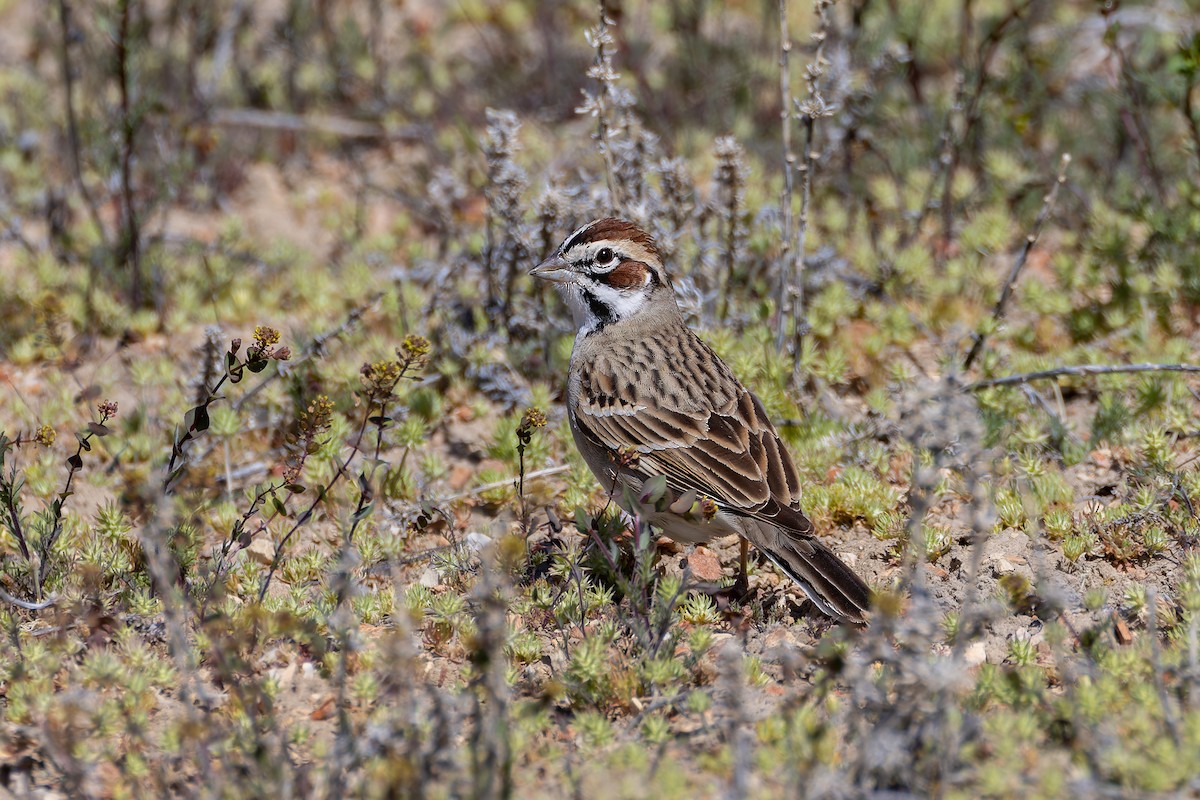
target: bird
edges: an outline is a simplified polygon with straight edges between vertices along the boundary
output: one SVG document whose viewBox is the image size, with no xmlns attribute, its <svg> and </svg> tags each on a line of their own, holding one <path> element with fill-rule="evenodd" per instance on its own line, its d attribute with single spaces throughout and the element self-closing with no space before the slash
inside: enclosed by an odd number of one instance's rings
<svg viewBox="0 0 1200 800">
<path fill-rule="evenodd" d="M 866 624 L 871 595 L 868 585 L 818 538 L 814 525 L 801 509 L 799 475 L 761 401 L 742 384 L 723 360 L 687 324 L 677 302 L 674 287 L 654 238 L 635 224 L 612 216 L 591 221 L 568 236 L 556 250 L 529 273 L 556 285 L 572 314 L 576 332 L 568 370 L 565 405 L 575 445 L 596 477 L 628 514 L 643 514 L 651 525 L 678 542 L 698 544 L 735 533 L 742 537 L 742 575 L 744 580 L 747 540 L 796 583 L 821 612 L 839 622 Z M 665 479 L 666 499 L 650 510 L 632 507 L 647 481 Z"/>
</svg>

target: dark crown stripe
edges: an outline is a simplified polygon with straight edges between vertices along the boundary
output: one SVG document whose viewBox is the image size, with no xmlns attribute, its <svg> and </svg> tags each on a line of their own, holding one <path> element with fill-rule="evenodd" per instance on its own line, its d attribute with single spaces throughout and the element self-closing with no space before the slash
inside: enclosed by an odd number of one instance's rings
<svg viewBox="0 0 1200 800">
<path fill-rule="evenodd" d="M 563 254 L 569 251 L 579 243 L 591 226 L 590 224 L 581 228 L 569 237 L 562 245 L 560 249 Z"/>
<path fill-rule="evenodd" d="M 624 220 L 609 217 L 599 219 L 584 227 L 569 238 L 561 248 L 564 253 L 579 245 L 606 240 L 626 240 L 634 242 L 643 246 L 658 256 L 658 251 L 653 239 L 650 235 L 632 223 Z"/>
</svg>

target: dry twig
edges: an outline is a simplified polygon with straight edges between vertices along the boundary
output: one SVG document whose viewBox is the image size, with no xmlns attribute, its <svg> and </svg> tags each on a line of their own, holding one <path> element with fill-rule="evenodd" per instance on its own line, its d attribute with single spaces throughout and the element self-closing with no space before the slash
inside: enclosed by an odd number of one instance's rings
<svg viewBox="0 0 1200 800">
<path fill-rule="evenodd" d="M 71 26 L 71 9 L 66 0 L 59 0 L 58 5 L 62 44 L 60 56 L 64 87 L 64 98 L 67 126 L 68 140 L 71 152 L 72 175 L 87 208 L 98 235 L 107 246 L 108 234 L 100 214 L 98 205 L 92 196 L 83 177 L 83 172 L 78 120 L 75 104 L 75 74 L 70 52 L 74 37 Z"/>
<path fill-rule="evenodd" d="M 1024 384 L 1033 381 L 1067 376 L 1078 377 L 1113 374 L 1126 374 L 1148 372 L 1171 372 L 1200 373 L 1200 365 L 1180 364 L 1156 364 L 1144 363 L 1127 365 L 1081 365 L 1060 367 L 1039 371 L 977 381 L 964 387 L 968 391 L 978 391 L 986 388 Z"/>
<path fill-rule="evenodd" d="M 58 599 L 56 596 L 51 596 L 39 602 L 32 602 L 22 600 L 13 596 L 0 587 L 0 600 L 23 609 L 34 611 L 45 609 L 55 604 Z"/>
<path fill-rule="evenodd" d="M 786 300 L 796 265 L 791 243 L 792 227 L 793 171 L 795 167 L 795 155 L 791 149 L 791 99 L 789 58 L 791 47 L 791 41 L 787 23 L 787 0 L 779 0 L 780 50 L 780 64 L 781 127 L 784 185 L 781 199 L 782 221 L 781 254 L 782 265 L 777 293 L 777 306 L 776 349 L 782 351 L 787 317 L 784 311 L 787 306 Z"/>
<path fill-rule="evenodd" d="M 815 0 L 814 9 L 818 17 L 818 29 L 811 35 L 817 46 L 812 61 L 805 68 L 805 80 L 808 94 L 804 101 L 798 104 L 797 115 L 804 127 L 805 133 L 804 151 L 801 166 L 801 204 L 798 226 L 796 251 L 793 262 L 796 266 L 796 272 L 792 280 L 790 316 L 795 320 L 795 332 L 793 346 L 793 375 L 797 370 L 802 349 L 802 338 L 805 331 L 803 286 L 804 282 L 804 263 L 808 226 L 813 172 L 815 164 L 814 138 L 816 120 L 833 114 L 834 108 L 827 103 L 820 90 L 819 80 L 827 63 L 824 58 L 824 47 L 829 31 L 828 10 L 835 0 Z"/>
<path fill-rule="evenodd" d="M 378 122 L 328 115 L 301 115 L 292 113 L 246 108 L 216 108 L 209 117 L 210 124 L 219 127 L 238 127 L 332 136 L 351 139 L 406 141 L 425 141 L 428 133 L 419 126 L 388 127 Z"/>
<path fill-rule="evenodd" d="M 1038 239 L 1055 201 L 1059 188 L 1066 182 L 1066 171 L 1071 161 L 1070 153 L 1064 153 L 1061 159 L 1059 172 L 1052 186 L 1044 197 L 1042 206 L 1035 220 L 1032 231 L 1028 234 L 1008 276 L 1000 296 L 996 303 L 991 316 L 992 322 L 998 322 L 1002 319 L 1016 283 L 1031 251 Z M 981 330 L 974 336 L 974 342 L 964 362 L 963 371 L 969 370 L 981 351 L 987 335 Z"/>
</svg>

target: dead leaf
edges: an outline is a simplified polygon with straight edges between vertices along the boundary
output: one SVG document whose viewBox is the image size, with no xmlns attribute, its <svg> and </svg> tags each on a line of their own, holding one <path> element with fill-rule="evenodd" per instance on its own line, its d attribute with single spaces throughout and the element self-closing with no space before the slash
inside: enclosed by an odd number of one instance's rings
<svg viewBox="0 0 1200 800">
<path fill-rule="evenodd" d="M 317 721 L 322 721 L 332 717 L 335 709 L 335 699 L 333 695 L 328 695 L 322 701 L 310 714 L 310 719 Z"/>
</svg>

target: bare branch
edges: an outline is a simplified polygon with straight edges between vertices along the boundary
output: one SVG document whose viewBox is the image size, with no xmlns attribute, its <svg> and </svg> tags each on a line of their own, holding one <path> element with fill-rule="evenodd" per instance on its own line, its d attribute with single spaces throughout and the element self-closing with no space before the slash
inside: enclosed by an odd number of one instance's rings
<svg viewBox="0 0 1200 800">
<path fill-rule="evenodd" d="M 967 69 L 961 54 L 954 95 L 940 138 L 939 153 L 925 198 L 905 242 L 917 236 L 925 220 L 934 207 L 933 195 L 940 179 L 942 187 L 943 244 L 949 245 L 952 219 L 953 183 L 961 158 L 962 147 L 966 144 L 974 127 L 982 117 L 981 104 L 991 63 L 1009 27 L 1022 17 L 1035 1 L 1026 0 L 1012 8 L 985 36 L 978 47 L 973 81 L 967 91 Z M 962 37 L 964 41 L 972 25 L 970 15 L 964 7 Z M 956 135 L 954 128 L 955 114 L 962 114 L 962 131 Z"/>
<path fill-rule="evenodd" d="M 965 390 L 973 392 L 992 387 L 1019 385 L 1034 381 L 1067 376 L 1079 377 L 1114 374 L 1128 374 L 1150 372 L 1167 372 L 1200 373 L 1200 365 L 1180 364 L 1158 364 L 1144 363 L 1127 365 L 1082 365 L 1061 367 L 1039 371 L 977 381 L 966 386 Z"/>
<path fill-rule="evenodd" d="M 780 66 L 781 128 L 784 184 L 781 200 L 782 219 L 781 264 L 777 294 L 776 350 L 783 350 L 786 321 L 787 298 L 795 268 L 795 256 L 792 250 L 792 228 L 793 172 L 796 160 L 791 148 L 791 112 L 790 65 L 789 60 L 791 41 L 787 23 L 787 0 L 779 0 L 780 50 Z"/>
<path fill-rule="evenodd" d="M 220 82 L 233 55 L 235 36 L 246 17 L 249 4 L 249 0 L 235 0 L 217 37 L 208 78 L 201 87 L 199 93 L 201 98 L 206 104 L 211 102 L 215 95 Z"/>
<path fill-rule="evenodd" d="M 424 141 L 428 134 L 418 126 L 391 128 L 375 121 L 354 119 L 329 115 L 306 115 L 246 108 L 216 108 L 209 117 L 210 124 L 220 127 L 238 127 L 333 136 L 350 139 L 366 139 L 416 141 Z"/>
<path fill-rule="evenodd" d="M 73 177 L 83 199 L 93 223 L 102 242 L 108 245 L 108 235 L 99 212 L 98 206 L 91 194 L 83 177 L 80 136 L 75 103 L 74 80 L 74 70 L 70 54 L 73 37 L 71 26 L 71 9 L 66 0 L 59 0 L 58 5 L 62 47 L 60 56 L 65 92 L 65 105 L 68 139 L 71 151 Z"/>
<path fill-rule="evenodd" d="M 992 312 L 991 320 L 997 322 L 1003 318 L 1006 306 L 1011 297 L 1013 289 L 1027 260 L 1028 256 L 1038 239 L 1055 201 L 1059 189 L 1065 182 L 1067 169 L 1071 161 L 1070 153 L 1064 153 L 1061 159 L 1059 172 L 1054 182 L 1044 198 L 1043 203 L 1034 223 L 1033 229 L 1027 236 L 1009 274 L 1000 296 Z M 963 371 L 969 370 L 981 351 L 987 335 L 982 330 L 975 334 L 974 342 L 964 362 Z"/>
<path fill-rule="evenodd" d="M 133 108 L 130 43 L 130 27 L 133 11 L 130 0 L 121 0 L 118 4 L 118 24 L 116 41 L 116 68 L 119 92 L 120 126 L 119 174 L 121 234 L 116 262 L 130 268 L 130 305 L 136 310 L 142 306 L 144 287 L 141 259 L 142 250 L 140 224 L 134 200 L 133 160 L 138 122 Z"/>
<path fill-rule="evenodd" d="M 1072 443 L 1082 447 L 1084 443 L 1071 430 L 1063 418 L 1040 393 L 1027 384 L 1021 384 L 1022 390 L 1028 400 L 1044 412 L 1050 419 L 1054 428 L 1061 432 L 1061 436 L 1067 439 Z"/>
<path fill-rule="evenodd" d="M 0 587 L 0 600 L 24 609 L 33 611 L 42 610 L 55 604 L 59 599 L 55 596 L 51 596 L 40 602 L 30 602 L 19 599 L 11 595 Z"/>
<path fill-rule="evenodd" d="M 793 375 L 797 371 L 802 349 L 802 338 L 805 332 L 803 283 L 813 173 L 815 165 L 814 139 L 816 119 L 833 115 L 834 110 L 826 101 L 820 90 L 819 81 L 828 62 L 824 59 L 824 49 L 830 26 L 828 11 L 834 0 L 814 0 L 814 10 L 818 18 L 817 31 L 812 35 L 816 48 L 812 61 L 805 68 L 807 96 L 797 107 L 798 118 L 804 126 L 805 134 L 803 157 L 801 163 L 801 203 L 794 260 L 796 268 L 790 292 L 790 315 L 795 321 L 793 348 Z"/>
</svg>

